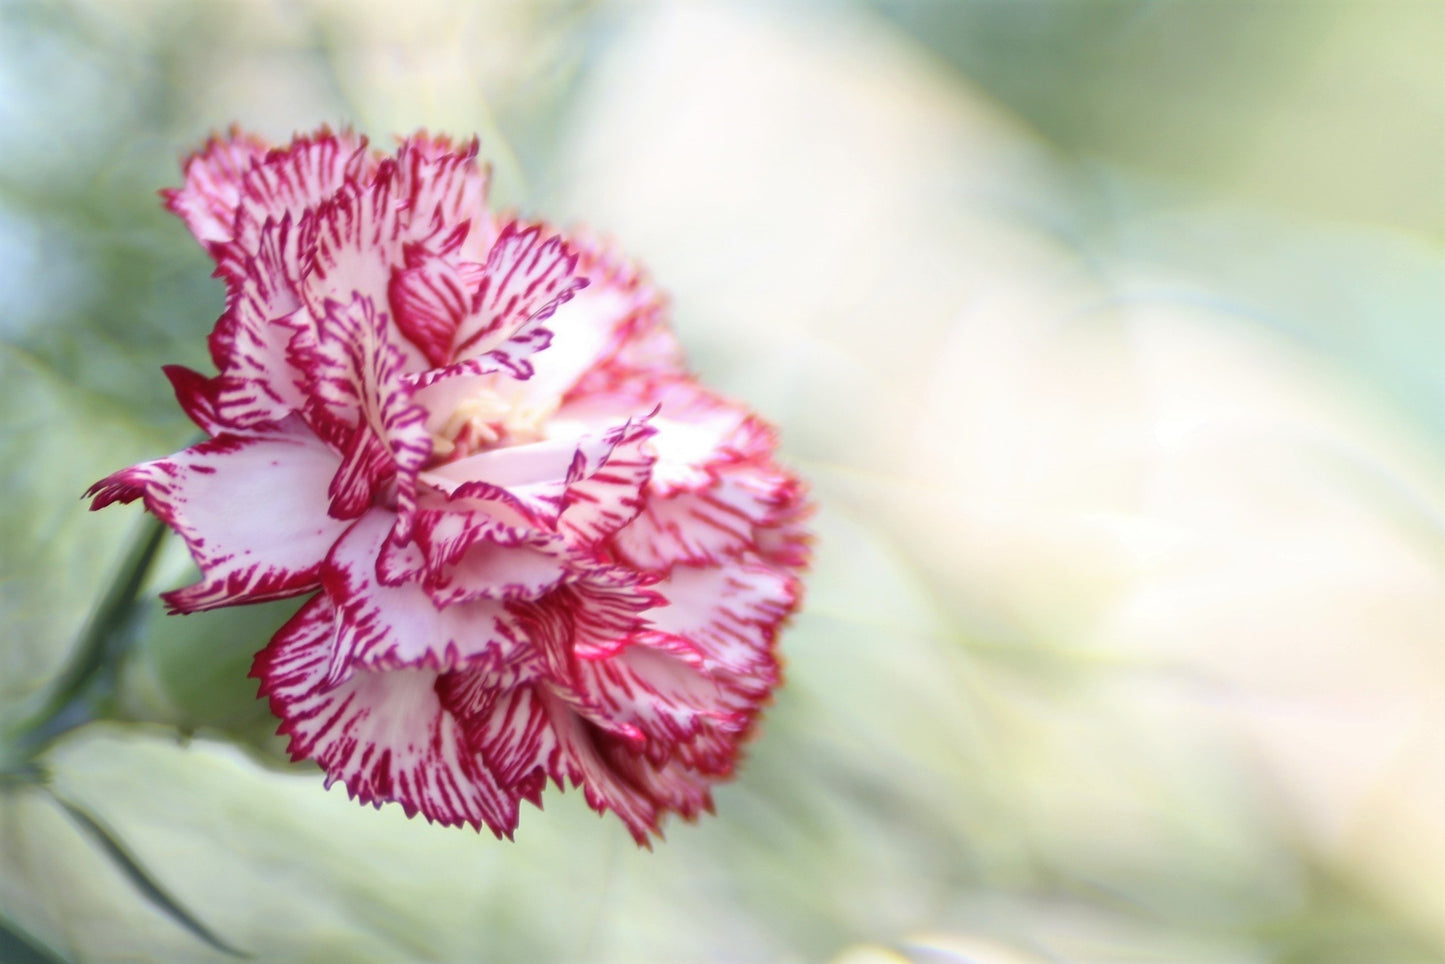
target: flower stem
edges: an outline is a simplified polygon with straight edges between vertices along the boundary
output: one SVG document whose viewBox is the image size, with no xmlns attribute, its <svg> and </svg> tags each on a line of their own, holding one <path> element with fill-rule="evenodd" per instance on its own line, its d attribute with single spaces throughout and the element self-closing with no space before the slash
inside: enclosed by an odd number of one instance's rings
<svg viewBox="0 0 1445 964">
<path fill-rule="evenodd" d="M 118 661 L 133 638 L 137 596 L 158 553 L 166 530 L 160 521 L 147 515 L 97 609 L 93 612 L 67 662 L 38 709 L 12 730 L 4 770 L 21 769 L 56 738 L 92 719 L 96 700 L 105 692 L 105 682 L 112 681 Z"/>
</svg>

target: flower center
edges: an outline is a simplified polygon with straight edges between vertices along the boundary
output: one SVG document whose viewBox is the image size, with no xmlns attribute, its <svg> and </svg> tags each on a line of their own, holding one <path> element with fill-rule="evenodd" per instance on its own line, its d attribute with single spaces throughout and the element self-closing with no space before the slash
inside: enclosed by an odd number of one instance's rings
<svg viewBox="0 0 1445 964">
<path fill-rule="evenodd" d="M 439 430 L 432 435 L 432 459 L 434 463 L 454 461 L 487 449 L 525 444 L 542 440 L 545 436 L 544 425 L 558 408 L 557 401 L 538 403 L 514 396 L 510 397 L 491 388 L 484 388 L 460 402 Z"/>
</svg>

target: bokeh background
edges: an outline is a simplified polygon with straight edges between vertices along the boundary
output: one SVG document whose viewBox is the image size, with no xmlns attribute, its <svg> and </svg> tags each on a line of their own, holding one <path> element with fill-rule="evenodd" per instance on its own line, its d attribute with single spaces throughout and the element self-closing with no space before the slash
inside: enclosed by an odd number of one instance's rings
<svg viewBox="0 0 1445 964">
<path fill-rule="evenodd" d="M 285 606 L 177 618 L 144 607 L 100 721 L 71 732 L 44 756 L 49 786 L 0 779 L 0 958 L 19 960 L 226 960 L 185 918 L 260 960 L 1030 962 L 1416 962 L 1445 960 L 1445 76 L 1445 5 L 1427 0 L 664 2 L 4 2 L 0 9 L 0 721 L 13 720 L 60 670 L 141 525 L 138 510 L 87 514 L 79 493 L 114 468 L 179 449 L 192 435 L 158 370 L 164 362 L 206 367 L 203 337 L 222 306 L 206 257 L 155 200 L 185 152 L 232 120 L 279 141 L 323 122 L 354 125 L 380 143 L 420 127 L 482 136 L 499 204 L 608 232 L 671 292 L 680 335 L 703 379 L 750 402 L 781 427 L 786 458 L 814 482 L 819 540 L 808 605 L 784 640 L 790 674 L 739 779 L 719 790 L 717 818 L 669 826 L 668 841 L 649 854 L 571 795 L 551 795 L 510 844 L 359 807 L 282 758 L 246 670 Z M 187 582 L 189 559 L 171 542 L 146 593 Z"/>
</svg>

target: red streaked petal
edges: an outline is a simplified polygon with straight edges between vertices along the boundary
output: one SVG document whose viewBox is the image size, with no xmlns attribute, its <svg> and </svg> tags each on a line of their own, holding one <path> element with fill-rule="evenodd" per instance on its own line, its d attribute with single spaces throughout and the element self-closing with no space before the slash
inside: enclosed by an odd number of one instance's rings
<svg viewBox="0 0 1445 964">
<path fill-rule="evenodd" d="M 210 336 L 210 347 L 214 362 L 221 371 L 217 401 L 226 420 L 240 427 L 278 420 L 306 408 L 305 379 L 293 363 L 297 352 L 314 338 L 313 323 L 305 313 L 288 277 L 294 233 L 289 218 L 265 224 L 253 253 L 241 255 L 238 248 L 229 248 L 218 257 L 218 272 L 226 278 L 229 290 L 226 309 Z"/>
<path fill-rule="evenodd" d="M 445 236 L 447 249 L 457 250 L 471 233 L 476 236 L 468 248 L 485 251 L 494 233 L 485 203 L 491 171 L 477 162 L 479 142 L 474 138 L 462 145 L 421 134 L 403 141 L 397 152 L 396 175 L 399 185 L 398 192 L 408 211 L 409 233 L 412 238 L 427 239 Z"/>
<path fill-rule="evenodd" d="M 387 305 L 392 271 L 405 263 L 406 237 L 402 211 L 396 202 L 393 182 L 384 169 L 371 184 L 364 186 L 348 183 L 327 199 L 305 211 L 299 222 L 302 273 L 297 290 L 313 317 L 324 318 L 329 302 L 347 304 L 362 298 L 379 305 Z M 409 368 L 424 368 L 420 355 L 407 346 Z"/>
<path fill-rule="evenodd" d="M 532 371 L 525 357 L 546 347 L 551 334 L 543 335 L 541 324 L 588 282 L 575 274 L 577 256 L 559 235 L 543 235 L 542 226 L 513 221 L 504 226 L 488 256 L 485 272 L 475 293 L 470 314 L 456 330 L 453 345 L 453 358 L 460 360 L 489 356 L 519 379 L 528 377 Z"/>
<path fill-rule="evenodd" d="M 376 162 L 368 151 L 366 139 L 348 130 L 335 133 L 323 127 L 314 133 L 296 138 L 286 147 L 273 150 L 245 176 L 242 184 L 234 243 L 241 252 L 254 251 L 264 224 L 289 218 L 293 224 L 299 224 L 303 213 L 331 197 L 347 183 L 366 183 L 375 172 Z"/>
<path fill-rule="evenodd" d="M 639 642 L 607 657 L 577 660 L 574 680 L 569 685 L 551 684 L 561 697 L 596 726 L 627 741 L 657 763 L 670 757 L 673 745 L 691 740 L 707 726 L 722 732 L 740 732 L 745 729 L 759 697 L 732 688 L 727 681 L 710 677 L 682 660 Z"/>
<path fill-rule="evenodd" d="M 166 207 L 183 219 L 192 234 L 203 246 L 215 241 L 228 241 L 232 238 L 245 175 L 267 154 L 268 146 L 259 138 L 242 132 L 234 125 L 225 136 L 213 135 L 199 151 L 191 155 L 183 164 L 185 182 L 180 188 L 163 191 Z"/>
<path fill-rule="evenodd" d="M 661 571 L 676 563 L 712 564 L 758 551 L 757 535 L 762 527 L 770 526 L 802 496 L 799 482 L 779 470 L 755 466 L 745 466 L 723 473 L 716 484 L 703 491 L 679 493 L 669 497 L 650 497 L 633 523 L 616 533 L 612 546 L 631 563 L 646 570 Z"/>
<path fill-rule="evenodd" d="M 649 450 L 649 441 L 655 433 L 647 418 L 625 423 L 606 436 L 612 445 L 598 461 L 588 462 L 582 449 L 582 460 L 575 460 L 569 471 L 569 480 L 564 497 L 565 505 L 559 520 L 559 529 L 572 544 L 591 545 L 599 543 L 632 521 L 642 509 L 644 489 L 649 481 L 656 460 Z"/>
<path fill-rule="evenodd" d="M 381 481 L 395 472 L 398 519 L 397 539 L 402 542 L 409 535 L 416 495 L 416 476 L 431 454 L 431 438 L 425 427 L 426 411 L 413 403 L 399 373 L 406 362 L 393 337 L 386 314 L 375 310 L 370 299 L 359 296 L 347 304 L 328 302 L 312 349 L 298 353 L 311 384 L 313 416 L 349 427 L 344 461 L 331 486 L 332 510 L 339 518 L 353 518 L 369 505 Z"/>
<path fill-rule="evenodd" d="M 142 496 L 148 509 L 184 538 L 203 575 L 201 583 L 165 595 L 174 611 L 192 612 L 231 604 L 289 597 L 317 586 L 321 562 L 345 528 L 326 514 L 325 482 L 335 470 L 338 457 L 298 420 L 294 418 L 250 437 L 221 435 L 175 455 L 121 471 L 92 487 L 93 508 Z"/>
<path fill-rule="evenodd" d="M 418 583 L 384 586 L 377 577 L 377 560 L 395 521 L 393 515 L 376 508 L 356 522 L 329 554 L 321 573 L 322 583 L 337 610 L 336 644 L 326 674 L 332 683 L 346 678 L 353 670 L 407 667 L 446 670 L 473 664 L 489 666 L 494 673 L 505 666 L 518 666 L 530 660 L 520 620 L 511 613 L 504 598 L 490 598 L 439 608 Z"/>
<path fill-rule="evenodd" d="M 502 786 L 532 798 L 534 803 L 548 774 L 557 772 L 558 741 L 542 693 L 533 685 L 507 686 L 483 671 L 464 670 L 443 675 L 437 687 L 443 703 L 459 720 L 469 748 L 479 754 Z"/>
<path fill-rule="evenodd" d="M 596 729 L 555 696 L 544 697 L 558 745 L 554 775 L 555 780 L 582 787 L 589 806 L 600 812 L 611 811 L 621 818 L 639 846 L 651 849 L 651 835 L 661 836 L 660 819 L 670 810 L 690 820 L 713 807 L 708 788 L 714 778 L 696 773 L 675 761 L 656 766 L 628 750 L 625 743 Z"/>
<path fill-rule="evenodd" d="M 392 273 L 388 289 L 391 308 L 398 327 L 404 335 L 424 353 L 432 366 L 445 366 L 449 362 L 454 334 L 469 311 L 473 290 L 466 275 L 452 259 L 427 251 L 416 244 L 406 247 L 405 267 Z"/>
<path fill-rule="evenodd" d="M 184 366 L 168 365 L 162 369 L 171 384 L 178 403 L 190 419 L 209 435 L 215 436 L 228 428 L 220 415 L 218 397 L 220 388 L 219 379 L 207 377 Z"/>
<path fill-rule="evenodd" d="M 399 803 L 410 817 L 419 812 L 429 820 L 447 826 L 466 824 L 510 837 L 518 821 L 518 799 L 501 789 L 476 754 L 466 747 L 457 720 L 443 708 L 436 686 L 438 673 L 423 669 L 356 672 L 337 687 L 326 684 L 336 615 L 324 594 L 306 605 L 257 657 L 251 674 L 261 680 L 260 690 L 282 722 L 278 731 L 288 736 L 292 759 L 313 758 L 327 771 L 327 783 L 342 782 L 353 798 L 378 807 L 385 802 Z"/>
<path fill-rule="evenodd" d="M 425 591 L 436 606 L 445 607 L 485 599 L 517 599 L 534 598 L 561 582 L 568 574 L 568 557 L 545 536 L 541 539 L 523 543 L 478 541 L 465 551 L 456 563 L 439 567 L 425 579 Z"/>
<path fill-rule="evenodd" d="M 778 666 L 773 650 L 779 627 L 799 601 L 799 584 L 792 576 L 763 565 L 731 563 L 710 567 L 678 565 L 652 587 L 665 601 L 646 615 L 649 626 L 661 636 L 654 642 L 706 672 L 721 670 L 736 675 L 741 686 L 762 692 L 778 681 Z"/>
<path fill-rule="evenodd" d="M 585 236 L 574 236 L 568 240 L 579 256 L 576 272 L 590 283 L 569 302 L 559 307 L 548 324 L 557 337 L 547 351 L 531 358 L 534 372 L 526 387 L 528 397 L 539 403 L 559 400 L 581 385 L 583 391 L 601 390 L 611 383 L 602 373 L 639 371 L 683 373 L 682 351 L 665 320 L 666 299 L 641 272 L 610 248 Z"/>
</svg>

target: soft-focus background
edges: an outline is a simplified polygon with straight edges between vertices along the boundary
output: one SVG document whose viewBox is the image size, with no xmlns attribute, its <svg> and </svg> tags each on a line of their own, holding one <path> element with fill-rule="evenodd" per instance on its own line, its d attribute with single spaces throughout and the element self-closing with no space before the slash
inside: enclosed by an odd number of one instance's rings
<svg viewBox="0 0 1445 964">
<path fill-rule="evenodd" d="M 569 793 L 526 815 L 514 845 L 355 806 L 308 769 L 284 767 L 246 669 L 286 607 L 171 618 L 146 610 L 106 722 L 76 731 L 46 756 L 54 793 L 0 781 L 0 958 L 20 960 L 225 960 L 185 925 L 184 915 L 259 960 L 1031 962 L 1412 962 L 1445 960 L 1445 5 L 1419 0 L 840 2 L 4 2 L 0 13 L 0 718 L 10 718 L 56 674 L 140 526 L 138 510 L 87 514 L 79 493 L 110 470 L 182 447 L 192 435 L 157 368 L 170 361 L 205 367 L 204 338 L 222 303 L 207 260 L 153 193 L 178 181 L 178 157 L 233 119 L 276 140 L 323 122 L 354 124 L 381 144 L 419 127 L 482 136 L 500 204 L 610 233 L 674 295 L 676 325 L 704 379 L 751 402 L 781 426 L 786 458 L 814 481 L 819 539 L 808 607 L 784 640 L 790 675 L 740 778 L 717 793 L 719 814 L 647 854 Z M 185 551 L 169 543 L 149 593 L 189 580 Z"/>
</svg>

